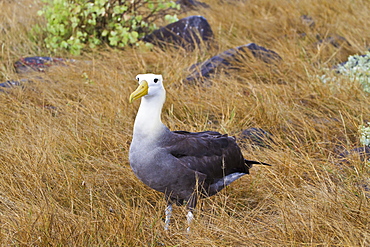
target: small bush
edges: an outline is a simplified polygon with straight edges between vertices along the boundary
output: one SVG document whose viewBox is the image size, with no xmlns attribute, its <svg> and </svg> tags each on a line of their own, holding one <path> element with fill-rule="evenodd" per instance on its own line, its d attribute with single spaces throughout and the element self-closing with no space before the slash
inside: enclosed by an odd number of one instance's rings
<svg viewBox="0 0 370 247">
<path fill-rule="evenodd" d="M 93 1 L 79 0 L 43 0 L 46 4 L 39 14 L 45 16 L 47 23 L 47 37 L 45 41 L 47 48 L 51 49 L 55 51 L 59 49 L 67 49 L 73 54 L 79 54 L 81 50 L 87 46 L 93 48 L 102 43 L 106 43 L 113 47 L 123 47 L 127 45 L 136 43 L 143 36 L 156 28 L 155 21 L 159 19 L 163 18 L 170 22 L 178 20 L 174 13 L 175 9 L 179 9 L 179 5 L 172 1 L 160 0 L 137 0 L 133 1 L 115 0 L 97 0 Z"/>
<path fill-rule="evenodd" d="M 352 80 L 356 80 L 362 84 L 364 91 L 370 93 L 370 52 L 368 52 L 364 55 L 358 55 L 350 56 L 345 64 L 341 65 L 339 65 L 337 71 L 341 74 L 347 76 Z"/>
<path fill-rule="evenodd" d="M 367 125 L 361 125 L 359 126 L 360 136 L 361 134 L 360 138 L 360 141 L 362 145 L 366 146 L 370 146 L 370 122 L 368 122 Z"/>
<path fill-rule="evenodd" d="M 370 93 L 370 52 L 366 52 L 366 55 L 359 55 L 349 56 L 348 61 L 344 63 L 337 66 L 336 73 L 347 78 L 352 81 L 358 81 L 362 85 L 364 92 Z M 319 78 L 325 83 L 331 81 L 336 81 L 336 76 L 330 76 L 324 75 Z"/>
</svg>

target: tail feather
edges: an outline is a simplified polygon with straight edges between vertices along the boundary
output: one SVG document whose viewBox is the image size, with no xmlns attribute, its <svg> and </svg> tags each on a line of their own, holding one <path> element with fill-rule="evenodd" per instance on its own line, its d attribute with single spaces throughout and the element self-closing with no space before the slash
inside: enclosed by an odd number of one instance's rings
<svg viewBox="0 0 370 247">
<path fill-rule="evenodd" d="M 252 168 L 253 164 L 262 165 L 270 166 L 272 165 L 263 162 L 248 160 L 244 159 L 245 164 L 250 168 Z"/>
</svg>

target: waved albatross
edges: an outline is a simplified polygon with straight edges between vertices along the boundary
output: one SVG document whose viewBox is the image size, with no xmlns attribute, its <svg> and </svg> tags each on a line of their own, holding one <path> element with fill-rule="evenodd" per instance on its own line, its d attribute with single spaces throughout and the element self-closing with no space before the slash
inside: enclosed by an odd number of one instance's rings
<svg viewBox="0 0 370 247">
<path fill-rule="evenodd" d="M 129 153 L 129 159 L 131 167 L 135 174 L 143 183 L 156 190 L 164 193 L 168 204 L 166 210 L 165 229 L 168 230 L 173 203 L 180 205 L 186 202 L 188 208 L 187 219 L 189 226 L 193 216 L 192 210 L 196 208 L 197 198 L 212 196 L 237 179 L 248 173 L 253 164 L 270 165 L 265 163 L 244 159 L 240 150 L 234 138 L 227 135 L 212 131 L 207 131 L 194 133 L 183 131 L 171 131 L 161 122 L 161 111 L 167 94 L 164 88 L 162 75 L 150 74 L 139 74 L 136 78 L 139 84 L 138 88 L 130 95 L 129 102 L 142 98 L 140 106 L 134 124 L 133 137 Z"/>
</svg>

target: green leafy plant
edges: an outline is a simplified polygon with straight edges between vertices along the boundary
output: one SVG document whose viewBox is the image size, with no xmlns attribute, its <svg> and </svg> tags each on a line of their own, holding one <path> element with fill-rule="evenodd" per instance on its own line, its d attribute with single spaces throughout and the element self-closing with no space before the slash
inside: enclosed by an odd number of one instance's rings
<svg viewBox="0 0 370 247">
<path fill-rule="evenodd" d="M 366 55 L 357 55 L 349 56 L 348 61 L 344 63 L 337 66 L 336 71 L 337 75 L 333 76 L 329 76 L 325 75 L 321 76 L 320 78 L 324 83 L 332 81 L 336 81 L 336 77 L 340 75 L 346 77 L 352 81 L 358 81 L 362 85 L 365 92 L 370 93 L 370 52 L 366 52 Z"/>
<path fill-rule="evenodd" d="M 370 146 L 370 122 L 368 122 L 367 125 L 360 125 L 359 127 L 359 131 L 361 136 L 360 137 L 360 141 L 362 145 L 366 146 Z"/>
<path fill-rule="evenodd" d="M 155 21 L 159 19 L 164 19 L 172 22 L 177 20 L 175 13 L 181 6 L 172 1 L 160 0 L 135 0 L 131 1 L 119 0 L 97 0 L 93 1 L 79 0 L 44 0 L 45 4 L 44 9 L 39 11 L 39 15 L 43 15 L 47 21 L 47 28 L 46 26 L 47 37 L 45 41 L 47 47 L 55 51 L 59 49 L 67 49 L 73 54 L 79 54 L 83 48 L 88 47 L 93 48 L 103 43 L 106 43 L 113 47 L 123 47 L 130 44 L 134 44 L 147 33 L 156 28 Z"/>
<path fill-rule="evenodd" d="M 342 65 L 338 65 L 337 71 L 341 74 L 347 76 L 352 80 L 356 80 L 362 84 L 364 91 L 370 93 L 370 52 L 368 52 L 364 55 L 357 55 L 351 56 L 349 57 L 347 62 Z"/>
</svg>

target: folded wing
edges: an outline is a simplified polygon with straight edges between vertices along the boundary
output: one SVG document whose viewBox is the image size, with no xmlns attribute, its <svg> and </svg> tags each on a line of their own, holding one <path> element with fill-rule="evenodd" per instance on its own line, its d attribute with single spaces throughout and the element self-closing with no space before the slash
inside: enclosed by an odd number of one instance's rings
<svg viewBox="0 0 370 247">
<path fill-rule="evenodd" d="M 248 174 L 249 172 L 249 167 L 245 165 L 245 161 L 239 147 L 236 143 L 235 138 L 212 131 L 198 132 L 174 131 L 172 133 L 168 147 L 170 150 L 171 155 L 177 158 L 180 163 L 192 170 L 208 175 L 206 181 L 210 184 L 230 174 L 238 172 Z"/>
</svg>

